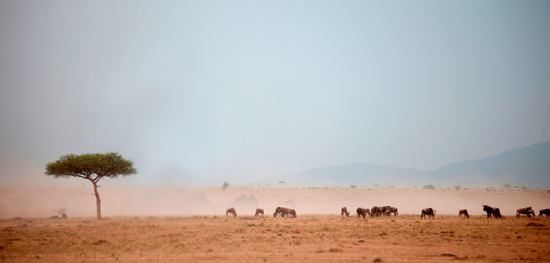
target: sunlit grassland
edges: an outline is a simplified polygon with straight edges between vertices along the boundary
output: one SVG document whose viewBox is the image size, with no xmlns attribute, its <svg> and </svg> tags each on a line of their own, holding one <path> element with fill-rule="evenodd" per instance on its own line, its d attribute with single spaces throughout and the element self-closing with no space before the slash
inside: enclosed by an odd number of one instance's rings
<svg viewBox="0 0 550 263">
<path fill-rule="evenodd" d="M 507 217 L 500 219 L 487 219 L 483 216 L 474 216 L 469 219 L 460 219 L 456 216 L 436 216 L 435 220 L 424 220 L 418 215 L 404 215 L 397 217 L 372 218 L 342 217 L 334 215 L 304 215 L 294 219 L 288 218 L 225 217 L 221 216 L 169 217 L 117 217 L 100 220 L 89 218 L 72 218 L 67 220 L 39 218 L 8 219 L 0 220 L 0 255 L 3 262 L 107 262 L 161 261 L 166 262 L 182 261 L 203 262 L 231 261 L 236 262 L 250 261 L 255 262 L 362 262 L 366 261 L 399 262 L 436 262 L 452 260 L 483 262 L 550 261 L 550 220 Z"/>
</svg>

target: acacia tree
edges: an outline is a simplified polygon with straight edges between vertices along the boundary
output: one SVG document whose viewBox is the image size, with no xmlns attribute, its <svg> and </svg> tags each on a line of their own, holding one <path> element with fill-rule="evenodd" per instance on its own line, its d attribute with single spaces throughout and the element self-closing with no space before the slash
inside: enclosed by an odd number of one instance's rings
<svg viewBox="0 0 550 263">
<path fill-rule="evenodd" d="M 96 198 L 97 212 L 97 219 L 101 219 L 101 200 L 97 188 L 99 187 L 98 182 L 102 177 L 116 178 L 121 174 L 123 177 L 138 173 L 137 170 L 133 166 L 134 163 L 130 160 L 126 160 L 117 152 L 109 152 L 107 153 L 84 154 L 80 155 L 68 154 L 60 157 L 58 161 L 47 163 L 45 174 L 57 178 L 63 178 L 78 177 L 91 181 L 94 187 L 94 194 Z"/>
</svg>

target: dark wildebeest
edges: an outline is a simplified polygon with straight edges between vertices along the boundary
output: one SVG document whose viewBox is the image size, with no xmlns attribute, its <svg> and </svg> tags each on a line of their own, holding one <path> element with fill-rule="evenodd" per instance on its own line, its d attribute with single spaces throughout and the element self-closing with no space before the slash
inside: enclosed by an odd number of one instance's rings
<svg viewBox="0 0 550 263">
<path fill-rule="evenodd" d="M 358 207 L 356 211 L 359 219 L 362 216 L 364 218 L 367 216 L 365 215 L 370 215 L 370 211 L 367 207 L 366 209 L 359 207 L 359 209 Z"/>
<path fill-rule="evenodd" d="M 499 208 L 494 208 L 487 205 L 483 205 L 483 212 L 484 210 L 487 214 L 487 218 L 493 217 L 494 218 L 499 218 L 503 217 L 501 216 Z"/>
<path fill-rule="evenodd" d="M 546 215 L 547 218 L 550 217 L 550 209 L 541 209 L 543 210 L 539 210 L 539 217 L 543 217 L 541 216 Z"/>
<path fill-rule="evenodd" d="M 346 207 L 342 207 L 341 210 L 341 216 L 344 216 L 344 213 L 348 218 L 350 213 L 350 211 L 349 213 Z"/>
<path fill-rule="evenodd" d="M 469 218 L 469 215 L 467 209 L 463 209 L 459 210 L 459 218 L 460 218 L 464 217 Z"/>
<path fill-rule="evenodd" d="M 365 214 L 371 216 L 372 215 L 370 209 L 368 208 L 364 208 L 363 210 Z"/>
<path fill-rule="evenodd" d="M 382 216 L 383 212 L 383 211 L 382 207 L 374 206 L 371 209 L 371 217 L 377 216 L 375 217 Z"/>
<path fill-rule="evenodd" d="M 389 216 L 389 210 L 390 206 L 383 206 L 381 207 L 382 211 L 382 216 Z"/>
<path fill-rule="evenodd" d="M 283 207 L 277 207 L 273 215 L 275 218 L 279 213 L 281 217 L 284 217 L 290 213 L 290 209 Z"/>
<path fill-rule="evenodd" d="M 422 218 L 426 219 L 426 216 L 433 218 L 431 219 L 435 219 L 435 217 L 434 210 L 431 208 L 424 208 L 426 209 L 422 209 L 421 216 L 421 220 Z"/>
<path fill-rule="evenodd" d="M 235 208 L 230 208 L 226 210 L 226 216 L 233 215 L 235 218 L 237 215 Z"/>
<path fill-rule="evenodd" d="M 290 216 L 290 217 L 295 218 L 297 217 L 296 211 L 294 209 L 290 209 L 289 208 L 288 213 Z"/>
<path fill-rule="evenodd" d="M 395 207 L 387 206 L 386 209 L 387 216 L 391 216 L 392 212 L 394 216 L 398 216 L 398 209 Z"/>
<path fill-rule="evenodd" d="M 527 207 L 525 208 L 521 208 L 517 209 L 516 216 L 516 218 L 518 218 L 522 215 L 529 216 L 527 217 L 531 217 L 531 215 L 535 216 L 535 214 L 532 208 L 531 207 Z"/>
<path fill-rule="evenodd" d="M 264 210 L 259 208 L 257 208 L 255 214 L 255 216 L 261 215 L 259 216 L 263 217 L 264 215 Z"/>
<path fill-rule="evenodd" d="M 64 208 L 62 208 L 58 210 L 54 209 L 52 210 L 54 211 L 59 215 L 57 216 L 62 216 L 62 213 L 63 215 L 66 211 L 66 209 Z"/>
</svg>

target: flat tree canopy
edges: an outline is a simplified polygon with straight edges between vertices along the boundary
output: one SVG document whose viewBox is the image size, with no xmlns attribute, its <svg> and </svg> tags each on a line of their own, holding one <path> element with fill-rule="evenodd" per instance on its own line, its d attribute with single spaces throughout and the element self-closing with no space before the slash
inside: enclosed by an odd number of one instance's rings
<svg viewBox="0 0 550 263">
<path fill-rule="evenodd" d="M 98 182 L 102 177 L 117 178 L 120 174 L 124 177 L 137 173 L 137 169 L 133 167 L 134 162 L 124 159 L 121 155 L 116 152 L 109 152 L 107 153 L 84 154 L 80 155 L 68 154 L 60 157 L 58 161 L 47 163 L 45 174 L 57 178 L 79 177 L 91 181 L 94 186 L 94 195 L 96 196 L 97 212 L 97 218 L 101 220 L 101 210 L 99 194 L 97 191 Z"/>
</svg>

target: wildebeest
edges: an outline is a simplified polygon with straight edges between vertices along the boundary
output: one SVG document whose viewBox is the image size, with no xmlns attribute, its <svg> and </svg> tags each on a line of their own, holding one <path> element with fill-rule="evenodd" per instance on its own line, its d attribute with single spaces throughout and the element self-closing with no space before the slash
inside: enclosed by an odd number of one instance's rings
<svg viewBox="0 0 550 263">
<path fill-rule="evenodd" d="M 235 218 L 237 215 L 235 208 L 232 207 L 232 208 L 227 209 L 226 212 L 226 216 L 233 215 Z"/>
<path fill-rule="evenodd" d="M 539 210 L 539 217 L 543 217 L 541 216 L 546 215 L 547 218 L 550 217 L 550 209 L 546 208 L 548 209 L 545 209 Z"/>
<path fill-rule="evenodd" d="M 296 211 L 294 209 L 290 209 L 289 208 L 288 213 L 290 216 L 290 217 L 295 218 L 297 217 Z"/>
<path fill-rule="evenodd" d="M 459 210 L 459 218 L 460 218 L 464 217 L 469 218 L 469 215 L 467 209 L 463 209 Z"/>
<path fill-rule="evenodd" d="M 374 206 L 371 209 L 371 217 L 378 216 L 376 217 L 381 216 L 382 216 L 383 212 L 382 207 Z"/>
<path fill-rule="evenodd" d="M 521 208 L 517 209 L 516 216 L 516 218 L 518 218 L 522 215 L 527 215 L 525 216 L 531 217 L 531 214 L 534 218 L 535 214 L 534 210 L 530 207 L 524 207 L 526 208 Z"/>
<path fill-rule="evenodd" d="M 384 208 L 384 214 L 388 216 L 391 216 L 392 212 L 394 216 L 398 216 L 398 209 L 396 207 L 386 206 Z"/>
<path fill-rule="evenodd" d="M 369 209 L 367 208 L 362 208 L 360 207 L 356 210 L 358 218 L 360 218 L 362 216 L 364 218 L 367 216 L 365 215 L 369 215 L 371 214 Z"/>
<path fill-rule="evenodd" d="M 426 209 L 422 209 L 421 216 L 421 220 L 422 218 L 426 219 L 426 216 L 431 217 L 433 218 L 431 219 L 435 219 L 435 217 L 434 210 L 431 208 L 424 208 Z"/>
<path fill-rule="evenodd" d="M 503 217 L 501 216 L 499 208 L 494 208 L 487 205 L 483 205 L 483 212 L 484 210 L 487 214 L 487 218 L 493 217 L 494 218 L 499 218 Z"/>
<path fill-rule="evenodd" d="M 363 210 L 365 214 L 371 216 L 371 212 L 369 208 L 364 208 Z"/>
<path fill-rule="evenodd" d="M 349 213 L 346 207 L 342 207 L 341 210 L 341 216 L 344 216 L 344 213 L 348 218 L 350 213 L 350 211 Z"/>
<path fill-rule="evenodd" d="M 54 209 L 52 210 L 55 211 L 58 215 L 59 216 L 60 216 L 66 212 L 66 209 L 64 208 L 62 208 L 58 210 Z"/>
<path fill-rule="evenodd" d="M 383 206 L 381 207 L 382 213 L 381 212 L 382 216 L 390 216 L 391 211 L 390 213 L 391 206 Z"/>
<path fill-rule="evenodd" d="M 261 215 L 259 216 L 263 217 L 264 215 L 264 210 L 259 208 L 257 208 L 255 214 L 255 216 Z"/>
<path fill-rule="evenodd" d="M 279 213 L 281 217 L 283 217 L 289 214 L 290 213 L 290 209 L 283 207 L 277 207 L 273 215 L 275 218 Z"/>
</svg>

